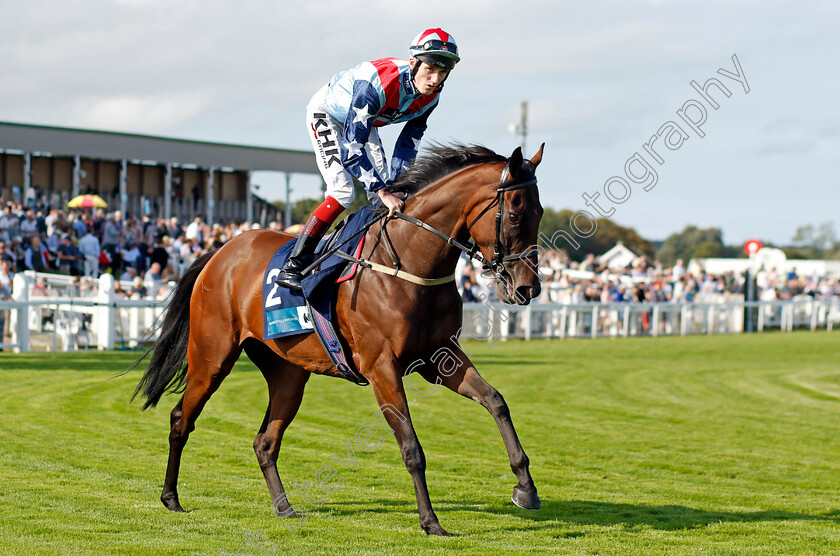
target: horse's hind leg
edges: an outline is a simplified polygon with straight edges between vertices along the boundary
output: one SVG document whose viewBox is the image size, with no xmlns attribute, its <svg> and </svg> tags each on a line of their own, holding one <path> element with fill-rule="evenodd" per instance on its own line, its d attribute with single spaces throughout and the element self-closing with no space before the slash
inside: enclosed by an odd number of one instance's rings
<svg viewBox="0 0 840 556">
<path fill-rule="evenodd" d="M 177 491 L 177 484 L 182 451 L 187 439 L 188 433 L 183 435 L 175 431 L 180 431 L 180 423 L 182 415 L 182 407 L 184 399 L 182 395 L 182 397 L 173 409 L 170 415 L 170 425 L 171 429 L 169 438 L 170 448 L 168 459 L 163 491 L 161 495 L 161 501 L 170 511 L 184 511 L 179 502 Z"/>
<path fill-rule="evenodd" d="M 289 503 L 276 466 L 283 435 L 286 429 L 294 418 L 301 404 L 305 385 L 311 374 L 281 359 L 261 344 L 248 344 L 245 349 L 249 357 L 261 370 L 268 384 L 269 390 L 269 403 L 263 423 L 254 441 L 254 449 L 271 497 L 273 509 L 278 517 L 299 517 Z"/>
<path fill-rule="evenodd" d="M 227 346 L 226 350 L 217 344 L 213 347 L 203 346 L 201 360 L 194 355 L 195 350 L 192 341 L 187 356 L 188 364 L 187 379 L 184 394 L 171 413 L 170 419 L 171 429 L 169 439 L 170 447 L 165 480 L 161 500 L 168 509 L 174 511 L 184 511 L 179 502 L 177 485 L 182 452 L 190 433 L 195 429 L 195 422 L 206 403 L 219 386 L 225 377 L 229 374 L 241 351 L 237 346 Z"/>
</svg>

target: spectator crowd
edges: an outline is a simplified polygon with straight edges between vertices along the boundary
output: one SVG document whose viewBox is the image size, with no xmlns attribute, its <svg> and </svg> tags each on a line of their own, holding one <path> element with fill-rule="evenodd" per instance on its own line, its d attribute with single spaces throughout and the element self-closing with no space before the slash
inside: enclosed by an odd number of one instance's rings
<svg viewBox="0 0 840 556">
<path fill-rule="evenodd" d="M 208 225 L 198 217 L 185 225 L 178 218 L 156 219 L 145 216 L 123 215 L 120 211 L 106 212 L 102 209 L 71 209 L 67 211 L 56 208 L 38 209 L 25 209 L 20 205 L 8 204 L 0 210 L 0 299 L 11 296 L 12 279 L 15 273 L 27 270 L 68 275 L 89 282 L 106 272 L 115 275 L 120 293 L 135 297 L 155 296 L 177 280 L 198 256 L 210 249 L 218 247 L 243 231 L 260 226 L 236 223 Z M 279 225 L 273 223 L 271 229 L 279 229 Z"/>
<path fill-rule="evenodd" d="M 572 304 L 595 302 L 676 302 L 689 303 L 702 300 L 709 300 L 716 294 L 744 295 L 746 291 L 746 274 L 741 272 L 728 272 L 718 275 L 701 271 L 694 273 L 688 271 L 682 259 L 670 267 L 665 267 L 659 262 L 640 257 L 622 270 L 610 269 L 600 263 L 595 255 L 589 254 L 580 262 L 569 261 L 550 249 L 540 260 L 538 270 L 543 287 L 538 302 Z M 795 271 L 781 272 L 774 268 L 768 269 L 762 267 L 754 276 L 757 299 L 764 301 L 788 300 L 802 295 L 823 299 L 840 296 L 840 280 L 834 277 L 814 275 L 798 275 Z M 495 289 L 491 281 L 482 276 L 478 265 L 462 257 L 458 267 L 459 290 L 465 302 L 491 300 L 495 299 Z"/>
<path fill-rule="evenodd" d="M 0 212 L 0 299 L 10 297 L 14 273 L 26 270 L 57 273 L 94 280 L 106 271 L 118 279 L 121 294 L 135 297 L 156 296 L 177 280 L 198 256 L 210 249 L 217 248 L 240 233 L 260 225 L 234 222 L 209 226 L 198 217 L 185 225 L 175 217 L 168 219 L 123 214 L 119 211 L 80 209 L 63 210 L 58 208 L 24 209 L 21 205 L 7 204 Z M 539 260 L 539 273 L 543 287 L 539 301 L 573 304 L 591 302 L 691 302 L 712 294 L 743 294 L 746 289 L 744 273 L 730 272 L 721 275 L 688 272 L 682 260 L 667 269 L 659 262 L 640 257 L 621 271 L 611 270 L 600 264 L 595 255 L 589 254 L 580 262 L 570 261 L 551 249 Z M 762 268 L 755 276 L 758 296 L 762 300 L 784 300 L 804 295 L 820 298 L 840 297 L 840 283 L 836 278 L 804 275 Z M 462 257 L 457 270 L 459 288 L 465 301 L 494 300 L 495 289 L 476 264 Z M 278 231 L 282 227 L 275 222 L 268 227 Z"/>
</svg>

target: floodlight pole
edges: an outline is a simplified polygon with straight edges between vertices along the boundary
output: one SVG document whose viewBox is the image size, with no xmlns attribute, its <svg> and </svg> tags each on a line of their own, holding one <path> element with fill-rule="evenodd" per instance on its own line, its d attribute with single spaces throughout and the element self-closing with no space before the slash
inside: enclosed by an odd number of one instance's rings
<svg viewBox="0 0 840 556">
<path fill-rule="evenodd" d="M 245 220 L 249 225 L 253 223 L 253 208 L 252 173 L 250 170 L 245 172 L 245 177 L 246 185 L 245 183 L 246 199 L 246 213 Z"/>
<path fill-rule="evenodd" d="M 81 184 L 81 159 L 80 155 L 76 155 L 74 158 L 73 175 L 72 173 L 73 180 L 72 184 L 71 199 L 76 197 L 80 194 Z"/>
<path fill-rule="evenodd" d="M 164 189 L 163 204 L 164 202 L 163 213 L 164 217 L 168 222 L 172 215 L 172 191 L 173 179 L 172 164 L 167 162 L 164 169 Z M 121 193 L 121 199 L 122 197 L 122 191 Z"/>
<path fill-rule="evenodd" d="M 205 197 L 206 201 L 205 208 L 207 223 L 211 228 L 214 223 L 215 195 L 215 167 L 211 167 L 207 169 L 206 193 Z"/>
<path fill-rule="evenodd" d="M 290 182 L 290 173 L 285 171 L 286 189 L 286 195 L 285 218 L 285 224 L 284 228 L 287 228 L 291 226 L 292 213 L 290 195 L 291 191 Z"/>
<path fill-rule="evenodd" d="M 28 151 L 24 153 L 23 189 L 23 202 L 22 204 L 28 208 L 34 208 L 34 202 L 32 206 L 28 206 L 28 201 L 30 197 L 34 199 L 34 195 L 30 194 L 31 186 L 32 165 L 31 162 L 31 153 Z"/>
<path fill-rule="evenodd" d="M 119 178 L 119 204 L 122 215 L 126 214 L 127 202 L 127 187 L 128 175 L 127 171 L 128 161 L 122 158 L 121 162 Z"/>
</svg>

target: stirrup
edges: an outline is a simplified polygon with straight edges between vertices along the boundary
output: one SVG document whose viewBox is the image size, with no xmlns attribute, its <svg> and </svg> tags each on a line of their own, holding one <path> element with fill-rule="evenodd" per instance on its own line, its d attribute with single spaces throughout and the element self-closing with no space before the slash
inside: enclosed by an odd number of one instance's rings
<svg viewBox="0 0 840 556">
<path fill-rule="evenodd" d="M 276 278 L 275 283 L 283 287 L 296 291 L 302 291 L 301 281 L 304 279 L 303 272 L 312 261 L 314 257 L 315 250 L 326 228 L 326 225 L 320 225 L 320 230 L 316 233 L 310 235 L 304 230 L 298 238 L 286 263 Z M 309 219 L 320 222 L 316 217 L 312 216 Z"/>
<path fill-rule="evenodd" d="M 282 269 L 275 280 L 275 284 L 296 291 L 301 291 L 302 289 L 301 281 L 303 277 L 299 272 L 292 272 Z"/>
</svg>

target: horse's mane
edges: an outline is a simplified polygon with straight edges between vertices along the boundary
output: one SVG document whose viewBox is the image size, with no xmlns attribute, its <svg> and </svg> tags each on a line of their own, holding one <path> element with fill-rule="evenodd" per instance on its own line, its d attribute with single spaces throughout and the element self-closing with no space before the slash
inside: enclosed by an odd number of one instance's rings
<svg viewBox="0 0 840 556">
<path fill-rule="evenodd" d="M 392 188 L 396 191 L 402 191 L 412 195 L 418 192 L 428 185 L 449 174 L 469 166 L 486 163 L 497 162 L 506 162 L 507 158 L 481 145 L 467 145 L 459 143 L 455 143 L 448 145 L 434 143 L 424 151 L 404 173 L 399 176 Z"/>
</svg>

